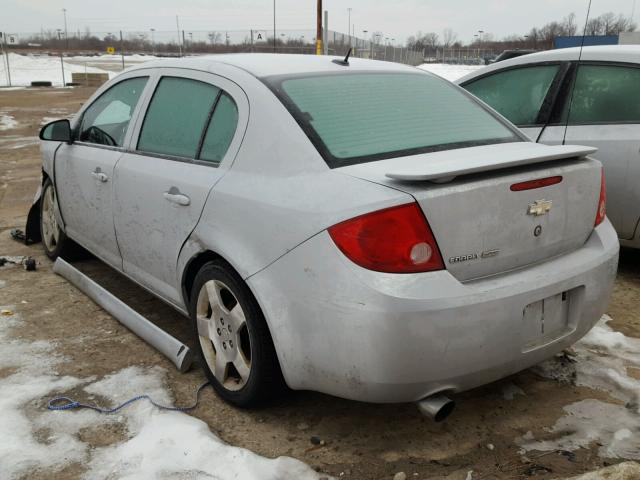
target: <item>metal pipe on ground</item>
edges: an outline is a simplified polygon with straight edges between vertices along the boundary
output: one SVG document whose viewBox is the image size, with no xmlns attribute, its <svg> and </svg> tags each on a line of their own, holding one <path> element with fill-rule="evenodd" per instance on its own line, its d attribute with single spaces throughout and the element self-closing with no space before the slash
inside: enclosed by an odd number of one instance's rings
<svg viewBox="0 0 640 480">
<path fill-rule="evenodd" d="M 87 276 L 59 257 L 54 264 L 53 271 L 67 280 L 112 315 L 120 322 L 141 338 L 153 346 L 161 353 L 171 360 L 180 372 L 186 372 L 191 366 L 193 359 L 193 353 L 190 348 L 148 320 Z"/>
</svg>

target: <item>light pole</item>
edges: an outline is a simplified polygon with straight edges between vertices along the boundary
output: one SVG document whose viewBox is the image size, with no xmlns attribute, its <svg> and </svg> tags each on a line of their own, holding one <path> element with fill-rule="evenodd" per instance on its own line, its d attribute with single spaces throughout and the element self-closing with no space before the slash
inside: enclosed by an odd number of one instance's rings
<svg viewBox="0 0 640 480">
<path fill-rule="evenodd" d="M 154 55 L 156 54 L 155 41 L 155 35 L 154 37 L 155 29 L 150 27 L 152 46 L 152 54 Z"/>
<path fill-rule="evenodd" d="M 65 78 L 64 65 L 62 48 L 60 48 L 60 57 L 62 76 L 62 85 L 64 88 L 65 84 Z M 61 29 L 57 29 L 58 39 L 60 43 L 61 37 Z"/>
<path fill-rule="evenodd" d="M 68 51 L 68 34 L 67 25 L 66 8 L 63 8 L 62 11 L 63 11 L 64 23 L 65 38 L 66 48 Z"/>
<path fill-rule="evenodd" d="M 276 0 L 273 0 L 273 48 L 274 54 L 276 51 Z"/>
<path fill-rule="evenodd" d="M 349 48 L 351 45 L 351 40 L 352 42 L 351 35 L 351 22 L 350 17 L 351 19 L 351 13 L 352 9 L 350 6 L 348 9 L 347 7 L 348 13 L 348 31 L 347 29 L 349 36 Z"/>
</svg>

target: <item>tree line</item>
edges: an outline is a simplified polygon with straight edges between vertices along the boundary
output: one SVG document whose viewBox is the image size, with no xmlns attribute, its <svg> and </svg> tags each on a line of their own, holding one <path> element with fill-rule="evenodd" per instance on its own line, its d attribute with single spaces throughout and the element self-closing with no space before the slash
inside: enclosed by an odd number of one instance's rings
<svg viewBox="0 0 640 480">
<path fill-rule="evenodd" d="M 407 38 L 407 48 L 431 52 L 437 49 L 462 48 L 494 49 L 517 48 L 547 49 L 553 47 L 554 38 L 561 36 L 573 36 L 578 34 L 578 27 L 575 13 L 571 13 L 559 21 L 552 21 L 540 27 L 534 27 L 526 33 L 521 35 L 515 34 L 496 40 L 491 33 L 478 32 L 471 41 L 465 44 L 459 40 L 457 35 L 452 29 L 446 29 L 440 34 L 433 32 L 419 32 Z M 637 24 L 628 16 L 609 12 L 590 19 L 586 24 L 585 35 L 619 35 L 620 33 L 637 31 Z"/>
</svg>

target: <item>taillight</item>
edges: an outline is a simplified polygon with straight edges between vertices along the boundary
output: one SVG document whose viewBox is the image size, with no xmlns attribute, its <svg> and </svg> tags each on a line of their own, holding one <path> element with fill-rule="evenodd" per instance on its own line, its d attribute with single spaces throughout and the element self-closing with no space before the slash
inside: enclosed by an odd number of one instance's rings
<svg viewBox="0 0 640 480">
<path fill-rule="evenodd" d="M 425 217 L 416 202 L 369 213 L 332 226 L 328 230 L 331 237 L 341 251 L 353 262 L 370 270 L 392 273 L 409 273 L 424 272 L 445 269 L 438 246 Z"/>
<path fill-rule="evenodd" d="M 600 192 L 597 211 L 596 215 L 595 224 L 594 226 L 597 226 L 603 222 L 606 216 L 606 189 L 605 176 L 604 169 L 602 169 L 601 178 L 601 183 Z"/>
</svg>

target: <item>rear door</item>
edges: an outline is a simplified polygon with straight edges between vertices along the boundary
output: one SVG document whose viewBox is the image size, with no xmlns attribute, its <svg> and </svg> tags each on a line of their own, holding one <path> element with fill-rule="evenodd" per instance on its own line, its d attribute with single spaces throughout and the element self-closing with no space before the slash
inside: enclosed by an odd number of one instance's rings
<svg viewBox="0 0 640 480">
<path fill-rule="evenodd" d="M 552 62 L 529 65 L 519 65 L 488 73 L 463 84 L 461 86 L 482 100 L 520 128 L 532 141 L 536 141 L 548 120 L 556 100 L 559 88 L 569 67 L 568 63 Z"/>
<path fill-rule="evenodd" d="M 574 79 L 573 95 L 570 87 L 562 90 L 562 103 L 558 105 L 556 120 L 546 128 L 540 142 L 548 144 L 577 144 L 598 147 L 595 157 L 604 164 L 607 184 L 607 215 L 616 229 L 620 238 L 633 239 L 640 214 L 640 190 L 637 186 L 640 179 L 640 67 L 634 64 L 588 63 L 580 64 Z"/>
<path fill-rule="evenodd" d="M 116 167 L 115 216 L 115 228 L 123 259 L 123 267 L 125 272 L 172 303 L 178 304 L 182 302 L 176 268 L 178 256 L 183 244 L 195 227 L 212 188 L 228 169 L 239 148 L 248 117 L 248 103 L 243 91 L 233 82 L 212 74 L 179 69 L 161 69 L 154 91 L 138 120 L 130 151 L 124 154 Z"/>
<path fill-rule="evenodd" d="M 129 125 L 137 113 L 137 106 L 148 81 L 148 77 L 132 73 L 126 78 L 111 87 L 103 93 L 83 112 L 79 123 L 76 127 L 76 140 L 72 145 L 62 144 L 56 153 L 55 176 L 58 200 L 66 231 L 69 236 L 116 268 L 122 268 L 121 258 L 116 240 L 113 221 L 113 177 L 114 167 L 123 154 L 124 148 L 131 133 Z"/>
</svg>

